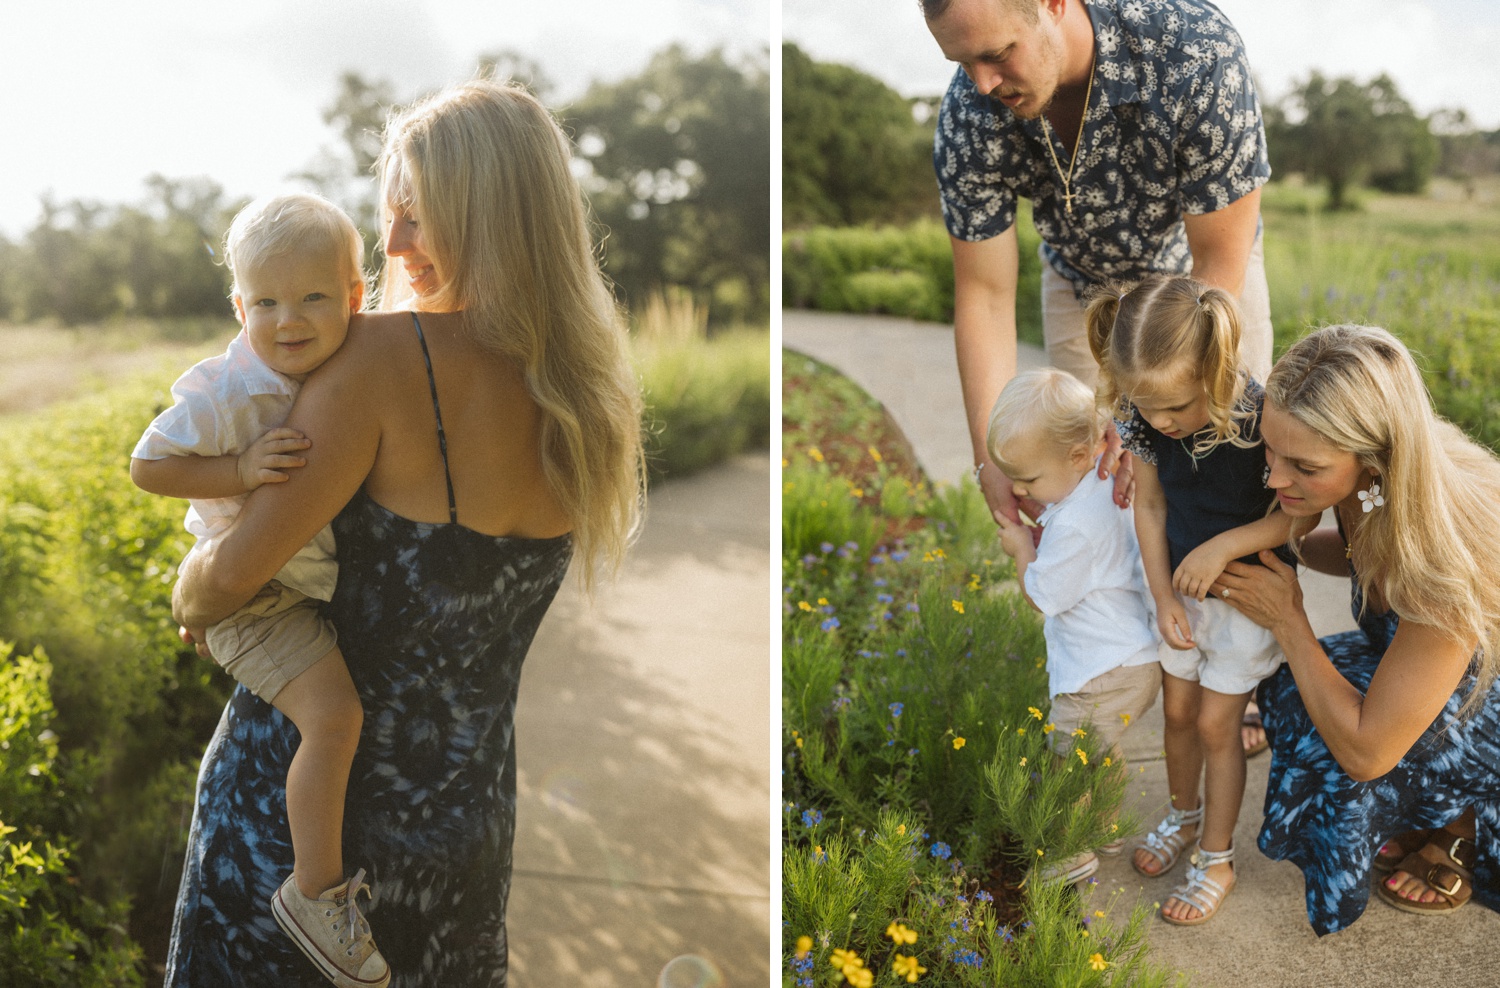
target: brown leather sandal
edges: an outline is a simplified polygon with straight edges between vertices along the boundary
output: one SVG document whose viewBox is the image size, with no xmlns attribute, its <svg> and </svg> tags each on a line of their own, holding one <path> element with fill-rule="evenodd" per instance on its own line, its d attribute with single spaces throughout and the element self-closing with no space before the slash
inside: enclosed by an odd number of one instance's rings
<svg viewBox="0 0 1500 988">
<path fill-rule="evenodd" d="M 1421 849 L 1408 855 L 1395 869 L 1419 878 L 1441 897 L 1434 902 L 1421 902 L 1405 898 L 1389 887 L 1387 878 L 1379 882 L 1377 892 L 1382 899 L 1393 907 L 1406 912 L 1428 915 L 1452 913 L 1467 903 L 1472 894 L 1472 872 L 1477 856 L 1477 848 L 1472 840 L 1441 829 L 1433 832 L 1432 839 Z"/>
<path fill-rule="evenodd" d="M 1378 875 L 1388 875 L 1394 871 L 1406 857 L 1425 846 L 1436 831 L 1423 829 L 1400 833 L 1390 838 L 1378 848 L 1372 862 L 1372 868 Z"/>
</svg>

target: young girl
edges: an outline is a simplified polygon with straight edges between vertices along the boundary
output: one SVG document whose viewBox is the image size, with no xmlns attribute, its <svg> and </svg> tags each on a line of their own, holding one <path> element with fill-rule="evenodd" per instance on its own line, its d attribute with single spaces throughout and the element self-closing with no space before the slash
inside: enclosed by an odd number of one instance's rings
<svg viewBox="0 0 1500 988">
<path fill-rule="evenodd" d="M 1240 739 L 1240 722 L 1253 688 L 1283 661 L 1274 637 L 1207 591 L 1228 562 L 1286 543 L 1290 522 L 1279 512 L 1266 514 L 1274 496 L 1264 483 L 1266 461 L 1258 430 L 1264 392 L 1246 370 L 1240 356 L 1240 317 L 1232 296 L 1182 276 L 1151 278 L 1127 292 L 1110 291 L 1092 300 L 1086 315 L 1091 347 L 1100 365 L 1099 401 L 1114 411 L 1123 446 L 1136 455 L 1135 525 L 1160 632 L 1168 647 L 1162 657 L 1165 745 L 1172 809 L 1134 854 L 1134 867 L 1149 878 L 1164 874 L 1195 835 L 1199 840 L 1185 884 L 1175 889 L 1160 909 L 1163 919 L 1182 926 L 1207 922 L 1234 884 L 1232 839 L 1245 785 L 1245 755 Z M 1204 800 L 1198 800 L 1200 772 L 1204 777 Z"/>
</svg>

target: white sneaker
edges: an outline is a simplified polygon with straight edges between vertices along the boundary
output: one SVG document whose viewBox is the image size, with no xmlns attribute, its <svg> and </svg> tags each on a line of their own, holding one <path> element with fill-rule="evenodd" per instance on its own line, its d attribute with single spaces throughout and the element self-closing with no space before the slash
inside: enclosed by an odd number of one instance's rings
<svg viewBox="0 0 1500 988">
<path fill-rule="evenodd" d="M 387 963 L 374 944 L 369 926 L 360 913 L 355 901 L 357 893 L 362 889 L 369 895 L 369 888 L 363 882 L 364 872 L 362 868 L 348 881 L 324 892 L 314 900 L 302 894 L 290 876 L 273 896 L 272 911 L 279 925 L 327 978 L 340 988 L 386 988 L 391 977 Z"/>
</svg>

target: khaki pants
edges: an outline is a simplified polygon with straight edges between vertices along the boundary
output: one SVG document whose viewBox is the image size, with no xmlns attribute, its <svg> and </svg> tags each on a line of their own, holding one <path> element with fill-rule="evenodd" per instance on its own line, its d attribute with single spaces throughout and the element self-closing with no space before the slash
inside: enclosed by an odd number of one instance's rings
<svg viewBox="0 0 1500 988">
<path fill-rule="evenodd" d="M 1072 374 L 1092 388 L 1097 385 L 1097 365 L 1089 347 L 1084 319 L 1084 307 L 1075 297 L 1072 283 L 1057 274 L 1043 256 L 1041 292 L 1044 336 L 1049 363 Z M 1272 335 L 1268 284 L 1265 273 L 1262 237 L 1258 232 L 1248 260 L 1243 288 L 1239 300 L 1243 320 L 1242 355 L 1248 368 L 1257 381 L 1264 384 L 1271 367 Z"/>
</svg>

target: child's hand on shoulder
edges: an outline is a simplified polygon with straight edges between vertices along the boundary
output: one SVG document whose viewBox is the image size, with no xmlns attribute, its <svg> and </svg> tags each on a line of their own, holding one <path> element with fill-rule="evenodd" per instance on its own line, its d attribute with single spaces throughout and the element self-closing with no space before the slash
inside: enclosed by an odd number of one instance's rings
<svg viewBox="0 0 1500 988">
<path fill-rule="evenodd" d="M 1006 518 L 997 516 L 1000 529 L 999 539 L 1003 550 L 1013 559 L 1029 563 L 1036 559 L 1036 549 L 1031 528 L 1019 522 L 1013 522 Z"/>
<path fill-rule="evenodd" d="M 298 468 L 306 465 L 306 459 L 296 453 L 310 447 L 311 443 L 301 432 L 289 428 L 279 427 L 268 431 L 238 456 L 238 474 L 247 492 L 252 491 L 264 483 L 284 483 L 288 478 L 287 470 Z"/>
<path fill-rule="evenodd" d="M 1204 600 L 1213 584 L 1233 557 L 1226 558 L 1225 554 L 1215 550 L 1211 540 L 1200 545 L 1188 553 L 1173 575 L 1173 590 L 1185 596 L 1193 597 L 1200 601 Z"/>
</svg>

